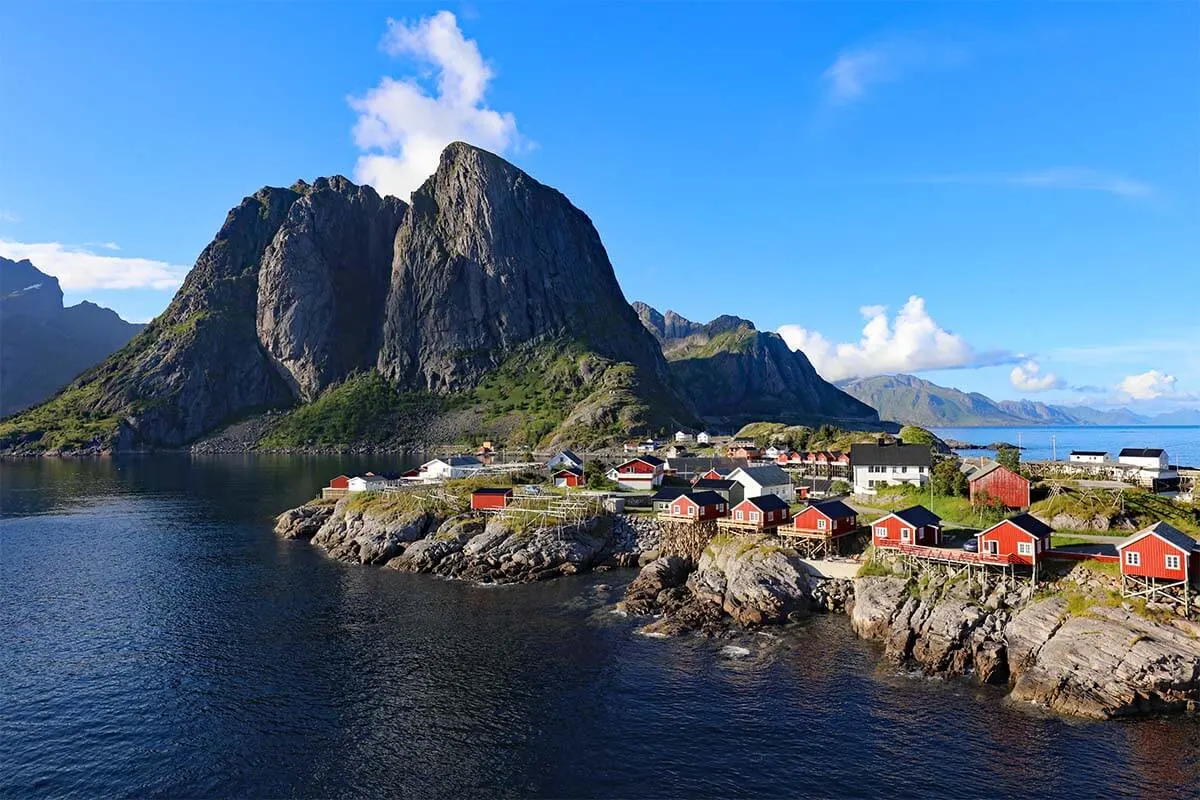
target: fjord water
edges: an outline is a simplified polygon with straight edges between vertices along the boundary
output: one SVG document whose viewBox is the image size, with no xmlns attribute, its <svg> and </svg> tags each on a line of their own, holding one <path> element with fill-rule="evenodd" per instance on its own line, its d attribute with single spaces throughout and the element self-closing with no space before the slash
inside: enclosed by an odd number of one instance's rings
<svg viewBox="0 0 1200 800">
<path fill-rule="evenodd" d="M 177 797 L 503 796 L 682 797 L 708 796 L 989 797 L 1195 796 L 1200 780 L 1200 723 L 1183 719 L 1106 723 L 1065 721 L 1006 704 L 1000 691 L 909 676 L 877 663 L 878 648 L 854 637 L 842 616 L 818 616 L 791 629 L 725 641 L 647 639 L 634 633 L 637 622 L 610 612 L 631 571 L 492 589 L 331 562 L 305 543 L 278 541 L 271 532 L 272 515 L 309 497 L 327 476 L 351 469 L 396 469 L 403 460 L 156 456 L 114 460 L 0 462 L 0 796 Z"/>
<path fill-rule="evenodd" d="M 1200 426 L 1031 426 L 1026 427 L 951 427 L 930 429 L 940 437 L 984 445 L 999 442 L 1021 445 L 1023 460 L 1048 460 L 1056 456 L 1060 460 L 1066 460 L 1071 450 L 1106 451 L 1114 460 L 1122 448 L 1164 448 L 1167 452 L 1173 465 L 1200 466 Z"/>
</svg>

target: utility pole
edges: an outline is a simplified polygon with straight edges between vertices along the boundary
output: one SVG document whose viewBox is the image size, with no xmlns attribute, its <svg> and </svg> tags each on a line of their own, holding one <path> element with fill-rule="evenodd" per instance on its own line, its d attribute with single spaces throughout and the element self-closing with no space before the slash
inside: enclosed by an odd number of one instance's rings
<svg viewBox="0 0 1200 800">
<path fill-rule="evenodd" d="M 1053 433 L 1051 436 L 1052 452 L 1052 460 L 1057 462 L 1056 447 L 1056 437 Z"/>
</svg>

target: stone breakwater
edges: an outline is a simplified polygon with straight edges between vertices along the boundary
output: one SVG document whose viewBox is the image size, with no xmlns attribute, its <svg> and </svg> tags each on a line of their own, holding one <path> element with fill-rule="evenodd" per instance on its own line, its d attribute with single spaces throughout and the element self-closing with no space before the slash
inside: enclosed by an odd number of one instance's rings
<svg viewBox="0 0 1200 800">
<path fill-rule="evenodd" d="M 690 633 L 713 636 L 791 622 L 815 611 L 846 613 L 857 635 L 881 643 L 885 660 L 936 676 L 959 677 L 1009 687 L 1011 698 L 1070 715 L 1100 719 L 1151 713 L 1196 713 L 1200 704 L 1200 625 L 1182 618 L 1149 617 L 1119 605 L 1094 604 L 1080 610 L 1061 596 L 1040 597 L 995 581 L 968 587 L 934 574 L 918 580 L 897 576 L 821 579 L 793 552 L 766 538 L 716 536 L 700 552 L 652 519 L 616 515 L 592 517 L 567 526 L 519 528 L 499 518 L 417 511 L 380 513 L 342 500 L 338 504 L 308 504 L 279 515 L 276 530 L 281 537 L 307 539 L 337 560 L 487 583 L 514 583 L 542 580 L 598 569 L 642 565 L 627 587 L 620 607 L 629 614 L 652 617 L 640 630 L 649 635 L 670 636 Z"/>
<path fill-rule="evenodd" d="M 355 505 L 350 496 L 332 504 L 309 504 L 286 511 L 276 519 L 276 533 L 283 538 L 306 539 L 339 561 L 435 575 L 484 583 L 515 583 L 535 581 L 602 568 L 637 565 L 644 554 L 656 554 L 660 534 L 654 522 L 607 515 L 590 517 L 568 524 L 549 526 L 519 526 L 500 517 L 487 518 L 471 513 L 444 514 L 427 510 L 400 511 Z"/>
</svg>

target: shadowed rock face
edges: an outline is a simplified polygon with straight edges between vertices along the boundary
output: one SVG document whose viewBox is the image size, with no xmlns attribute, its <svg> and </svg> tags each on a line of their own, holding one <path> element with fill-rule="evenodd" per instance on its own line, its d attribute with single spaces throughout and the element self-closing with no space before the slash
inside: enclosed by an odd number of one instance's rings
<svg viewBox="0 0 1200 800">
<path fill-rule="evenodd" d="M 852 425 L 878 425 L 879 418 L 874 409 L 823 380 L 802 352 L 792 351 L 778 334 L 758 331 L 750 321 L 726 314 L 705 325 L 694 323 L 669 310 L 665 316 L 640 301 L 633 306 L 643 324 L 661 344 L 677 386 L 701 416 L 738 423 L 766 420 L 805 424 L 832 421 Z"/>
</svg>

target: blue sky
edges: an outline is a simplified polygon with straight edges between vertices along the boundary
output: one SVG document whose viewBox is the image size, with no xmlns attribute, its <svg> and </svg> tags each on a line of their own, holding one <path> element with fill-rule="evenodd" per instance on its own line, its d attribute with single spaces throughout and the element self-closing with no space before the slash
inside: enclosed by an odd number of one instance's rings
<svg viewBox="0 0 1200 800">
<path fill-rule="evenodd" d="M 830 378 L 904 370 L 991 396 L 1065 402 L 1127 402 L 1144 409 L 1200 404 L 1200 224 L 1199 6 L 1193 3 L 1063 4 L 502 4 L 129 4 L 7 4 L 0 7 L 0 255 L 27 256 L 64 282 L 69 302 L 92 299 L 140 321 L 162 311 L 181 277 L 239 199 L 262 186 L 339 172 L 402 193 L 446 137 L 463 138 L 501 152 L 539 179 L 564 191 L 597 225 L 627 295 L 699 320 L 730 312 L 783 332 Z"/>
</svg>

